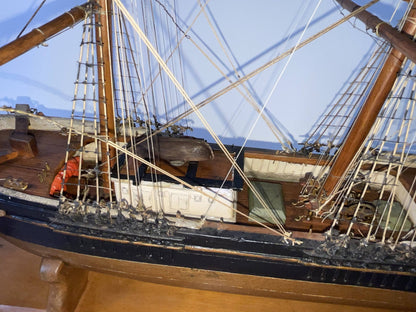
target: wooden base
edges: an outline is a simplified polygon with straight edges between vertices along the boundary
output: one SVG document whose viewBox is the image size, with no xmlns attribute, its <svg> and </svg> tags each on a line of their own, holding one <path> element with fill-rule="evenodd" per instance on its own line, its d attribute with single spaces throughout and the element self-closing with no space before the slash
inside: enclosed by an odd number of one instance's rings
<svg viewBox="0 0 416 312">
<path fill-rule="evenodd" d="M 184 288 L 144 282 L 90 271 L 88 275 L 88 282 L 87 287 L 75 312 L 106 312 L 129 311 L 133 312 L 146 311 L 181 311 L 185 312 L 202 311 L 231 312 L 235 311 L 242 312 L 262 311 L 267 312 L 276 312 L 276 307 L 283 311 L 297 311 L 320 312 L 338 311 L 349 312 L 393 312 L 398 310 L 392 310 L 369 307 L 358 306 L 338 305 L 306 301 L 290 300 L 280 298 L 260 297 Z M 0 271 L 0 312 L 45 312 L 49 285 L 39 279 L 39 269 L 41 262 L 41 258 L 16 247 L 0 238 L 0 256 L 2 263 Z"/>
<path fill-rule="evenodd" d="M 47 306 L 47 312 L 73 312 L 77 306 L 87 284 L 88 278 L 88 271 L 70 266 L 65 264 L 59 259 L 47 258 L 43 258 L 40 271 L 41 280 L 49 283 L 50 287 Z"/>
<path fill-rule="evenodd" d="M 309 301 L 383 308 L 393 308 L 403 310 L 413 309 L 416 298 L 415 293 L 354 286 L 348 286 L 272 278 L 187 268 L 142 263 L 90 256 L 53 249 L 28 243 L 9 237 L 4 237 L 15 245 L 40 256 L 64 260 L 68 264 L 77 268 L 116 275 L 146 282 L 204 290 L 273 298 L 281 298 L 295 300 L 305 300 Z M 59 260 L 52 267 L 59 268 Z M 77 285 L 73 283 L 78 288 L 83 288 L 85 284 Z M 65 267 L 63 271 L 69 272 Z"/>
</svg>

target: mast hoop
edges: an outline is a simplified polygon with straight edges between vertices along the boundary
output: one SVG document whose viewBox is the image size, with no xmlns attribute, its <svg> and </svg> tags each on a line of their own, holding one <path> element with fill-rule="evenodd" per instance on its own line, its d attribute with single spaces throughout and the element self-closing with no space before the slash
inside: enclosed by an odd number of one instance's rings
<svg viewBox="0 0 416 312">
<path fill-rule="evenodd" d="M 383 24 L 389 25 L 388 24 L 388 23 L 383 21 L 379 23 L 375 26 L 375 27 L 374 29 L 377 36 L 380 37 L 379 32 L 379 27 Z"/>
<path fill-rule="evenodd" d="M 75 17 L 69 12 L 66 12 L 66 14 L 67 14 L 72 18 L 73 22 L 72 26 L 71 27 L 75 25 L 76 23 Z"/>
<path fill-rule="evenodd" d="M 39 28 L 35 28 L 34 30 L 38 31 L 40 33 L 45 37 L 47 37 L 45 33 Z"/>
</svg>

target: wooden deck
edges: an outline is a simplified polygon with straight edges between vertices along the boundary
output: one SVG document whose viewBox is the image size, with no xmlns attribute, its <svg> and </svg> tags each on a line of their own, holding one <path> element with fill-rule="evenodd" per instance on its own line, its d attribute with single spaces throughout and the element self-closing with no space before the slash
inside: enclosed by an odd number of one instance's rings
<svg viewBox="0 0 416 312">
<path fill-rule="evenodd" d="M 18 157 L 0 164 L 0 182 L 11 178 L 28 183 L 28 188 L 23 192 L 33 195 L 48 197 L 50 186 L 55 175 L 62 168 L 65 156 L 67 141 L 67 137 L 56 132 L 38 131 L 32 131 L 36 139 L 39 153 L 35 158 L 28 158 Z M 322 223 L 320 219 L 312 216 L 308 216 L 308 209 L 296 207 L 292 204 L 297 201 L 297 197 L 301 186 L 297 183 L 283 182 L 279 182 L 283 188 L 285 207 L 286 205 L 286 227 L 291 230 L 322 232 L 328 228 L 330 223 L 326 222 Z M 229 171 L 230 166 L 224 155 L 219 151 L 215 151 L 215 159 L 199 163 L 195 176 L 198 178 L 215 179 L 223 179 Z M 248 204 L 248 192 L 247 187 L 245 184 L 242 191 L 238 192 L 238 200 L 237 209 L 248 216 L 249 211 Z M 188 169 L 187 165 L 177 167 L 173 166 L 166 162 L 161 161 L 157 164 L 165 170 L 180 177 L 186 175 Z M 12 131 L 0 131 L 0 143 L 3 153 L 12 151 L 9 141 L 9 136 Z M 251 225 L 255 224 L 242 215 L 238 214 L 237 219 L 237 223 Z M 231 180 L 233 175 L 229 175 L 226 180 Z"/>
<path fill-rule="evenodd" d="M 39 131 L 33 131 L 38 145 L 38 155 L 33 158 L 18 157 L 0 164 L 0 181 L 4 181 L 9 178 L 18 179 L 29 184 L 25 192 L 32 195 L 43 196 L 49 196 L 49 192 L 50 186 L 55 175 L 63 165 L 67 142 L 67 138 L 57 132 Z M 0 145 L 3 153 L 12 151 L 9 141 L 9 136 L 12 131 L 0 131 Z"/>
<path fill-rule="evenodd" d="M 36 138 L 39 154 L 34 158 L 28 158 L 18 157 L 0 164 L 0 186 L 8 179 L 13 179 L 27 183 L 29 187 L 23 192 L 33 195 L 48 197 L 51 183 L 55 175 L 63 165 L 67 142 L 67 137 L 56 132 L 38 131 L 32 131 Z M 322 233 L 329 229 L 332 219 L 323 220 L 312 215 L 307 208 L 293 205 L 297 202 L 301 187 L 300 183 L 274 181 L 282 186 L 286 217 L 285 228 L 291 231 L 298 231 L 312 233 Z M 221 180 L 229 173 L 230 166 L 224 155 L 219 151 L 215 151 L 215 159 L 199 163 L 194 175 L 198 178 L 215 179 Z M 249 214 L 249 193 L 246 184 L 242 190 L 238 192 L 237 209 L 245 215 Z M 188 165 L 175 167 L 166 162 L 160 161 L 159 166 L 176 176 L 183 177 L 188 174 Z M 12 151 L 9 141 L 9 136 L 12 131 L 0 131 L 0 154 Z M 407 169 L 401 180 L 405 187 L 410 187 L 416 173 L 416 169 Z M 237 214 L 237 224 L 246 225 L 256 225 L 244 215 Z M 358 224 L 359 232 L 366 233 L 366 227 Z M 271 154 L 266 157 L 276 157 Z M 299 159 L 292 157 L 295 162 Z M 227 179 L 232 179 L 232 174 Z M 341 227 L 347 227 L 340 223 Z M 286 157 L 288 161 L 290 157 Z"/>
</svg>

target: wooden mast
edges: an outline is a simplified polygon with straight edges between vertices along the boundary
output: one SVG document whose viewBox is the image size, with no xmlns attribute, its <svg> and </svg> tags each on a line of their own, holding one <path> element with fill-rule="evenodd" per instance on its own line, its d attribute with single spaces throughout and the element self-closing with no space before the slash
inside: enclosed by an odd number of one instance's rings
<svg viewBox="0 0 416 312">
<path fill-rule="evenodd" d="M 100 7 L 99 11 L 96 15 L 97 54 L 98 74 L 99 117 L 100 121 L 100 135 L 112 141 L 115 139 L 115 126 L 114 115 L 113 94 L 112 59 L 111 48 L 112 44 L 111 33 L 112 25 L 111 20 L 112 0 L 97 0 Z M 110 170 L 115 161 L 115 157 L 116 153 L 114 148 L 109 147 L 104 141 L 101 145 L 101 156 L 103 164 L 101 168 L 103 180 L 104 189 L 110 189 Z"/>
<path fill-rule="evenodd" d="M 85 17 L 88 13 L 90 3 L 86 3 L 76 7 L 40 27 L 36 28 L 27 34 L 7 44 L 0 48 L 0 66 L 10 61 L 42 43 L 66 28 L 71 27 Z"/>
<path fill-rule="evenodd" d="M 391 44 L 394 48 L 398 50 L 402 53 L 413 62 L 416 63 L 416 55 L 415 42 L 409 39 L 409 34 L 412 40 L 413 34 L 408 31 L 412 29 L 411 25 L 404 26 L 402 32 L 399 32 L 389 24 L 383 21 L 377 17 L 366 11 L 363 11 L 356 14 L 355 16 L 365 24 L 367 28 L 371 29 L 374 32 L 379 36 L 384 39 Z M 360 8 L 357 4 L 350 0 L 337 0 L 338 3 L 345 9 L 352 12 Z M 406 24 L 411 24 L 410 18 L 412 13 L 409 13 L 408 20 L 407 18 Z"/>
<path fill-rule="evenodd" d="M 365 140 L 373 125 L 394 83 L 405 58 L 407 57 L 415 62 L 410 56 L 416 53 L 416 48 L 408 55 L 406 48 L 402 49 L 401 45 L 397 46 L 397 40 L 396 45 L 391 51 L 369 95 L 353 125 L 349 132 L 341 150 L 333 165 L 323 186 L 327 194 L 331 193 L 340 179 L 344 174 L 355 155 Z M 356 16 L 365 23 L 371 23 L 368 26 L 380 35 L 388 29 L 387 24 L 381 21 L 367 12 L 363 11 Z M 416 32 L 416 25 L 413 20 L 416 16 L 416 4 L 414 4 L 410 11 L 402 31 L 409 41 L 409 36 L 413 37 Z M 343 7 L 351 11 L 355 10 L 360 7 L 350 0 L 337 0 Z M 382 36 L 389 40 L 386 36 Z"/>
</svg>

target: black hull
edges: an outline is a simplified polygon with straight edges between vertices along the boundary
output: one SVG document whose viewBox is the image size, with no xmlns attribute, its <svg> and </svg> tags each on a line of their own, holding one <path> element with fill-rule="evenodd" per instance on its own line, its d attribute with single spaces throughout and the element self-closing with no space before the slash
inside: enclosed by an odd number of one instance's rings
<svg viewBox="0 0 416 312">
<path fill-rule="evenodd" d="M 136 228 L 133 233 L 122 224 L 115 227 L 86 225 L 76 220 L 56 219 L 56 208 L 2 195 L 0 199 L 0 209 L 6 211 L 6 216 L 0 219 L 0 230 L 4 235 L 26 242 L 54 249 L 92 256 L 141 263 L 163 265 L 171 267 L 196 269 L 261 277 L 313 282 L 387 289 L 410 292 L 416 292 L 416 273 L 414 265 L 394 261 L 390 263 L 382 263 L 374 261 L 351 259 L 343 257 L 318 257 L 315 253 L 321 243 L 310 240 L 304 240 L 303 244 L 293 246 L 286 243 L 278 236 L 213 229 L 192 230 L 180 229 L 172 233 L 163 229 L 148 225 Z"/>
</svg>

